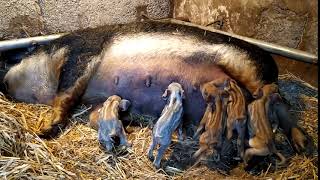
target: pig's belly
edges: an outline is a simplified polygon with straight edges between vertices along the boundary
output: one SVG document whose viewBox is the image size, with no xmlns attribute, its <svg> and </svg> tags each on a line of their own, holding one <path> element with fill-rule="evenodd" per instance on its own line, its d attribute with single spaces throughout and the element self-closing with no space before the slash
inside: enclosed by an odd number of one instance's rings
<svg viewBox="0 0 320 180">
<path fill-rule="evenodd" d="M 205 109 L 205 103 L 201 95 L 199 87 L 200 84 L 213 80 L 220 77 L 227 76 L 221 69 L 212 63 L 187 63 L 180 59 L 160 59 L 146 60 L 141 59 L 134 62 L 129 60 L 117 59 L 102 62 L 97 72 L 97 73 L 89 83 L 83 99 L 84 104 L 92 104 L 96 105 L 103 102 L 110 96 L 116 94 L 132 102 L 130 112 L 156 117 L 159 117 L 166 102 L 162 99 L 162 95 L 167 87 L 172 82 L 178 82 L 183 86 L 186 98 L 183 101 L 184 113 L 183 121 L 188 122 L 192 122 L 192 124 L 197 124 L 201 119 Z M 148 80 L 151 82 L 150 86 L 146 86 Z"/>
</svg>

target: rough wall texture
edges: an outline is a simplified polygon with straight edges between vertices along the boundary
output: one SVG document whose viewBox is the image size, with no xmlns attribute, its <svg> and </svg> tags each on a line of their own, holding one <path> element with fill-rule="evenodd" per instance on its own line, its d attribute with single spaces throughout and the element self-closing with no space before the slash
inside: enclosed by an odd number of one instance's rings
<svg viewBox="0 0 320 180">
<path fill-rule="evenodd" d="M 188 21 L 206 26 L 208 25 L 221 30 L 277 44 L 310 52 L 318 55 L 318 0 L 174 0 L 173 17 L 177 19 Z M 280 74 L 289 71 L 300 77 L 304 80 L 318 87 L 318 70 L 317 66 L 289 60 L 279 56 L 274 56 L 280 68 Z"/>
<path fill-rule="evenodd" d="M 318 8 L 317 10 L 318 0 L 236 0 L 238 1 L 230 0 L 175 0 L 174 5 L 174 10 L 173 14 L 174 18 L 184 20 L 203 25 L 210 25 L 225 31 L 274 43 L 294 48 L 299 48 L 316 54 L 318 47 L 317 43 L 318 35 Z"/>
<path fill-rule="evenodd" d="M 32 36 L 74 30 L 89 27 L 95 27 L 100 25 L 109 24 L 130 22 L 136 20 L 137 14 L 137 6 L 138 10 L 145 11 L 149 17 L 158 18 L 171 16 L 172 9 L 170 9 L 172 5 L 170 0 L 89 0 L 0 0 L 0 39 L 8 39 L 20 37 Z"/>
</svg>

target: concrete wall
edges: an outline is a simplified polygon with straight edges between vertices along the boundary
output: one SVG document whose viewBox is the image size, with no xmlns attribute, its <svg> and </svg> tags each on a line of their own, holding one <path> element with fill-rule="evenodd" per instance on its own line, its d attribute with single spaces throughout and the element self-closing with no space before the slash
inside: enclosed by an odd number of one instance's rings
<svg viewBox="0 0 320 180">
<path fill-rule="evenodd" d="M 73 30 L 89 27 L 95 27 L 100 25 L 109 24 L 130 22 L 136 20 L 138 11 L 145 11 L 150 17 L 159 18 L 171 16 L 171 0 L 0 0 L 0 39 L 9 39 L 14 38 L 40 35 Z"/>
</svg>

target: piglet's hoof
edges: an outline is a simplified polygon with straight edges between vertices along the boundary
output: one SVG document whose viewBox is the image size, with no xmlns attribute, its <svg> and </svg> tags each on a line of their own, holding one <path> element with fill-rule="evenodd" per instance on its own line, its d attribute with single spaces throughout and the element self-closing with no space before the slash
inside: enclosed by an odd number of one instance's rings
<svg viewBox="0 0 320 180">
<path fill-rule="evenodd" d="M 292 142 L 295 149 L 298 153 L 302 153 L 302 152 L 306 151 L 306 147 L 309 146 L 307 145 L 312 143 L 307 141 L 309 140 L 307 138 L 301 130 L 297 128 L 293 128 L 291 134 L 292 138 Z"/>
<path fill-rule="evenodd" d="M 160 162 L 155 162 L 154 160 L 153 164 L 156 169 L 159 169 L 160 167 Z"/>
<path fill-rule="evenodd" d="M 132 147 L 133 143 L 131 142 L 127 142 L 126 146 L 128 147 Z"/>
<path fill-rule="evenodd" d="M 215 162 L 219 162 L 221 158 L 220 155 L 221 154 L 214 154 L 213 159 Z"/>
</svg>

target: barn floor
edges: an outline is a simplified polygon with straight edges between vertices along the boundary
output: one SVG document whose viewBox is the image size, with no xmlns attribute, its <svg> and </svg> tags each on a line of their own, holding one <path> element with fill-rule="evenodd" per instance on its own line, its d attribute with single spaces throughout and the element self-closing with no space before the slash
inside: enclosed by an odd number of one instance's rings
<svg viewBox="0 0 320 180">
<path fill-rule="evenodd" d="M 115 155 L 105 153 L 100 147 L 97 138 L 97 132 L 87 126 L 87 113 L 80 114 L 88 107 L 79 107 L 74 113 L 68 126 L 59 137 L 51 140 L 41 139 L 35 135 L 42 123 L 52 112 L 49 106 L 41 105 L 33 105 L 8 101 L 0 92 L 0 178 L 15 179 L 21 178 L 32 179 L 58 179 L 62 178 L 73 179 L 196 179 L 220 179 L 224 178 L 233 179 L 263 179 L 267 178 L 286 179 L 318 179 L 318 155 L 316 151 L 318 144 L 318 90 L 290 74 L 280 75 L 280 87 L 282 95 L 292 104 L 291 112 L 299 119 L 299 123 L 313 139 L 315 145 L 312 155 L 307 156 L 295 154 L 285 137 L 279 132 L 276 137 L 277 147 L 288 159 L 287 165 L 280 167 L 274 166 L 276 158 L 273 156 L 261 158 L 259 164 L 245 171 L 242 163 L 232 158 L 234 144 L 230 144 L 223 155 L 221 162 L 217 163 L 210 161 L 206 162 L 196 167 L 192 166 L 191 156 L 198 149 L 197 142 L 188 139 L 181 143 L 177 143 L 177 138 L 173 137 L 173 142 L 166 154 L 166 158 L 162 161 L 163 169 L 155 170 L 146 156 L 146 152 L 150 142 L 151 129 L 141 126 L 129 127 L 129 138 L 133 143 L 133 147 L 128 150 L 118 150 Z"/>
</svg>

